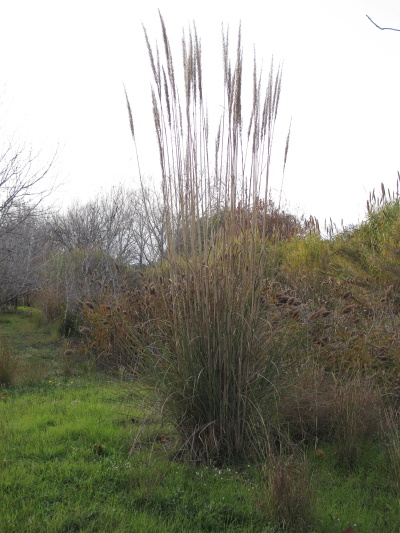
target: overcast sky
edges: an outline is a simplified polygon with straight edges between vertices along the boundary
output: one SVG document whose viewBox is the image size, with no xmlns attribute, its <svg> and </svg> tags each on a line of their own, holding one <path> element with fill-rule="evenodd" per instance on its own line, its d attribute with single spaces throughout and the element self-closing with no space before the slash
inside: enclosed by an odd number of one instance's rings
<svg viewBox="0 0 400 533">
<path fill-rule="evenodd" d="M 210 115 L 219 117 L 222 98 L 221 24 L 230 26 L 232 41 L 241 20 L 245 64 L 251 73 L 254 46 L 260 65 L 263 59 L 265 73 L 272 57 L 284 63 L 283 88 L 277 132 L 277 157 L 282 158 L 280 144 L 284 143 L 289 124 L 292 119 L 291 141 L 284 182 L 284 194 L 292 209 L 317 216 L 321 222 L 331 217 L 337 222 L 354 223 L 363 218 L 369 191 L 384 182 L 391 189 L 395 188 L 400 162 L 400 32 L 379 30 L 366 17 L 367 13 L 379 26 L 400 28 L 400 3 L 392 0 L 247 0 L 243 2 L 205 0 L 195 3 L 186 1 L 88 0 L 71 1 L 48 0 L 3 0 L 0 27 L 1 138 L 12 135 L 48 157 L 60 146 L 55 170 L 63 183 L 62 205 L 67 205 L 76 198 L 87 201 L 101 189 L 123 182 L 135 188 L 138 184 L 138 173 L 130 134 L 123 89 L 124 83 L 131 101 L 142 172 L 157 180 L 159 175 L 157 147 L 152 119 L 150 90 L 151 76 L 142 28 L 144 24 L 152 41 L 160 40 L 159 7 L 167 26 L 176 62 L 181 60 L 180 40 L 184 29 L 194 20 L 202 42 L 204 79 Z M 272 188 L 279 190 L 282 175 L 280 162 L 273 177 Z M 251 90 L 251 76 L 243 81 Z"/>
</svg>

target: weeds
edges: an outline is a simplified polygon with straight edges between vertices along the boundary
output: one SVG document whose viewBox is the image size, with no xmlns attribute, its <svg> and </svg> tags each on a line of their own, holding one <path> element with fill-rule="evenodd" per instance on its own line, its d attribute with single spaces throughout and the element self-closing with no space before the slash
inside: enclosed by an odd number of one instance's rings
<svg viewBox="0 0 400 533">
<path fill-rule="evenodd" d="M 339 464 L 347 470 L 356 467 L 364 450 L 378 437 L 383 406 L 380 392 L 376 388 L 370 380 L 358 377 L 338 386 L 336 403 L 337 409 L 335 424 L 335 433 L 336 453 Z"/>
<path fill-rule="evenodd" d="M 399 436 L 396 403 L 399 399 L 399 317 L 400 309 L 398 196 L 386 203 L 384 187 L 381 202 L 369 202 L 367 222 L 322 240 L 316 220 L 299 220 L 273 205 L 268 188 L 273 135 L 280 95 L 282 71 L 271 66 L 265 93 L 254 61 L 253 102 L 247 131 L 243 128 L 242 103 L 243 56 L 240 31 L 233 65 L 230 59 L 228 34 L 223 34 L 224 106 L 214 145 L 210 144 L 201 59 L 201 44 L 195 28 L 183 40 L 183 70 L 184 92 L 180 94 L 166 27 L 160 15 L 165 60 L 146 38 L 154 81 L 153 112 L 161 166 L 163 203 L 162 224 L 166 231 L 166 246 L 158 246 L 158 263 L 144 270 L 142 283 L 132 282 L 116 263 L 94 250 L 89 256 L 84 249 L 53 258 L 54 272 L 49 271 L 57 298 L 48 290 L 40 295 L 52 316 L 64 315 L 59 332 L 78 336 L 89 373 L 100 367 L 118 373 L 120 385 L 129 378 L 141 378 L 149 401 L 161 411 L 178 441 L 178 454 L 164 432 L 151 442 L 153 458 L 161 451 L 187 460 L 193 465 L 242 465 L 250 457 L 255 464 L 267 456 L 270 462 L 267 468 L 269 513 L 276 526 L 299 531 L 316 528 L 315 489 L 305 462 L 284 458 L 288 450 L 311 449 L 322 465 L 334 457 L 331 473 L 339 470 L 349 478 L 361 469 L 363 454 L 371 450 L 376 439 L 387 440 L 391 469 L 399 482 Z M 171 512 L 171 502 L 163 495 L 170 473 L 170 463 L 160 462 L 161 471 L 146 466 L 130 478 L 141 509 Z M 77 284 L 79 298 L 72 305 L 62 290 L 69 260 L 78 280 L 88 260 L 101 269 L 106 264 L 113 283 L 96 278 L 96 268 L 84 279 L 86 288 Z M 207 528 L 241 519 L 232 507 L 208 502 Z M 5 347 L 0 352 L 0 380 L 7 387 L 13 382 L 12 358 Z M 61 359 L 61 373 L 72 375 L 77 359 L 75 346 L 67 344 Z M 79 511 L 63 523 L 65 528 L 85 527 L 98 513 Z M 184 516 L 197 513 L 198 506 L 183 489 L 173 488 L 174 502 L 185 501 Z M 90 446 L 90 460 L 108 460 L 108 448 L 96 438 Z M 378 434 L 384 406 L 380 387 L 392 389 L 393 402 L 386 406 L 384 437 Z M 149 443 L 142 439 L 148 428 L 135 434 L 130 455 L 138 455 Z M 33 311 L 33 321 L 39 329 L 44 316 Z M 54 428 L 53 420 L 44 420 L 43 429 Z M 127 100 L 133 138 L 134 130 L 130 104 Z"/>
<path fill-rule="evenodd" d="M 45 322 L 45 317 L 44 312 L 40 309 L 34 308 L 31 310 L 32 324 L 34 328 L 39 329 L 44 326 Z"/>
<path fill-rule="evenodd" d="M 67 342 L 65 348 L 62 352 L 61 359 L 61 370 L 64 376 L 71 376 L 76 374 L 76 367 L 80 357 L 80 354 L 78 349 L 72 345 Z"/>
<path fill-rule="evenodd" d="M 274 523 L 286 531 L 312 531 L 316 523 L 316 514 L 315 491 L 307 464 L 303 461 L 296 460 L 292 457 L 287 458 L 282 457 L 273 460 L 271 465 L 267 465 L 268 477 L 268 501 L 269 511 L 273 519 Z"/>
<path fill-rule="evenodd" d="M 383 423 L 384 437 L 386 444 L 390 461 L 389 460 L 390 471 L 397 486 L 397 488 L 400 488 L 400 416 L 399 409 L 391 406 L 385 410 L 385 418 Z"/>
<path fill-rule="evenodd" d="M 8 388 L 14 383 L 16 378 L 18 369 L 17 364 L 15 357 L 13 348 L 9 340 L 5 340 L 0 338 L 0 387 Z"/>
<path fill-rule="evenodd" d="M 323 369 L 310 365 L 310 369 L 298 377 L 290 378 L 284 383 L 279 384 L 282 396 L 279 406 L 281 420 L 286 426 L 291 439 L 295 442 L 304 442 L 312 445 L 317 448 L 326 443 L 335 443 L 335 451 L 338 464 L 345 469 L 351 469 L 356 467 L 364 450 L 378 438 L 383 410 L 383 402 L 382 393 L 370 377 L 357 376 L 338 379 L 331 373 L 327 373 Z"/>
</svg>

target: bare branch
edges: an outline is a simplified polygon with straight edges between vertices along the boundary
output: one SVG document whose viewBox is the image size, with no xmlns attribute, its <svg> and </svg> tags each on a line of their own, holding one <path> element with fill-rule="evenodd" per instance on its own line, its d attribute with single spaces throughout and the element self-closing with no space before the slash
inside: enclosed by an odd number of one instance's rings
<svg viewBox="0 0 400 533">
<path fill-rule="evenodd" d="M 39 154 L 34 155 L 30 149 L 23 146 L 15 145 L 12 140 L 4 145 L 0 144 L 0 306 L 14 300 L 38 286 L 37 272 L 44 260 L 47 240 L 42 227 L 45 213 L 43 202 L 51 193 L 54 189 L 54 185 L 49 182 L 50 174 L 53 170 L 54 157 L 49 163 L 41 163 Z"/>
<path fill-rule="evenodd" d="M 377 28 L 381 30 L 385 30 L 400 31 L 400 29 L 385 27 L 385 28 L 378 26 L 367 14 L 366 16 Z"/>
</svg>

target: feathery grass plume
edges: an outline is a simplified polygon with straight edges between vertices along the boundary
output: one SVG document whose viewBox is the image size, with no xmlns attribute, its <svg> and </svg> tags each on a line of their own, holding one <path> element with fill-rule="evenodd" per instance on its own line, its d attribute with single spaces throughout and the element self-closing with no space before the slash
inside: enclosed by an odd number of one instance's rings
<svg viewBox="0 0 400 533">
<path fill-rule="evenodd" d="M 263 239 L 267 229 L 268 177 L 274 127 L 278 109 L 282 70 L 275 73 L 272 64 L 265 96 L 262 95 L 262 80 L 254 60 L 253 106 L 246 140 L 242 132 L 242 101 L 243 55 L 240 28 L 238 36 L 235 62 L 231 64 L 228 32 L 222 34 L 224 77 L 224 109 L 214 144 L 209 142 L 209 127 L 207 111 L 204 105 L 204 86 L 201 56 L 201 44 L 195 26 L 182 39 L 184 100 L 181 106 L 176 73 L 165 23 L 160 13 L 166 67 L 160 66 L 158 48 L 154 51 L 145 32 L 154 81 L 152 92 L 153 110 L 160 160 L 167 232 L 167 246 L 162 283 L 155 288 L 164 307 L 157 327 L 162 346 L 154 347 L 145 376 L 160 396 L 164 412 L 171 417 L 181 437 L 182 450 L 189 459 L 222 463 L 260 453 L 267 443 L 274 392 L 273 382 L 277 368 L 267 349 L 269 330 L 260 304 L 266 249 Z"/>
<path fill-rule="evenodd" d="M 290 123 L 288 132 L 286 140 L 284 155 L 284 160 L 282 174 L 281 186 L 280 189 L 279 194 L 278 209 L 280 209 L 283 189 L 283 185 L 286 166 L 289 148 L 290 137 L 291 131 L 291 123 Z"/>
</svg>

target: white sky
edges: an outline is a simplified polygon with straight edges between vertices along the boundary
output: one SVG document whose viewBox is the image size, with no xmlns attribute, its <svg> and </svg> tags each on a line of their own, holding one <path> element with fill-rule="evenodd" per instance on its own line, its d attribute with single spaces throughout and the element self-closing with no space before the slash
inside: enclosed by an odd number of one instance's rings
<svg viewBox="0 0 400 533">
<path fill-rule="evenodd" d="M 201 1 L 103 0 L 3 0 L 0 23 L 0 83 L 4 88 L 2 96 L 0 137 L 12 134 L 49 158 L 58 144 L 60 148 L 56 170 L 64 184 L 62 202 L 65 206 L 75 198 L 87 200 L 99 191 L 123 181 L 134 187 L 138 185 L 136 161 L 129 129 L 123 87 L 125 83 L 131 101 L 142 173 L 156 178 L 159 174 L 157 148 L 152 118 L 150 89 L 151 75 L 142 28 L 144 23 L 152 41 L 161 40 L 157 8 L 161 9 L 170 37 L 176 64 L 180 62 L 182 29 L 194 20 L 203 46 L 203 70 L 210 115 L 219 114 L 222 94 L 221 24 L 230 25 L 232 43 L 241 20 L 245 67 L 252 68 L 254 45 L 259 63 L 263 60 L 266 74 L 272 54 L 277 61 L 284 61 L 283 88 L 277 134 L 277 157 L 282 158 L 282 146 L 292 117 L 291 141 L 284 182 L 284 194 L 292 208 L 318 217 L 321 222 L 330 217 L 337 222 L 354 223 L 363 218 L 368 192 L 383 183 L 394 190 L 400 163 L 400 32 L 379 30 L 365 17 L 367 13 L 378 25 L 400 28 L 400 3 L 393 0 L 292 0 Z M 280 160 L 271 186 L 279 189 L 282 169 Z"/>
</svg>

